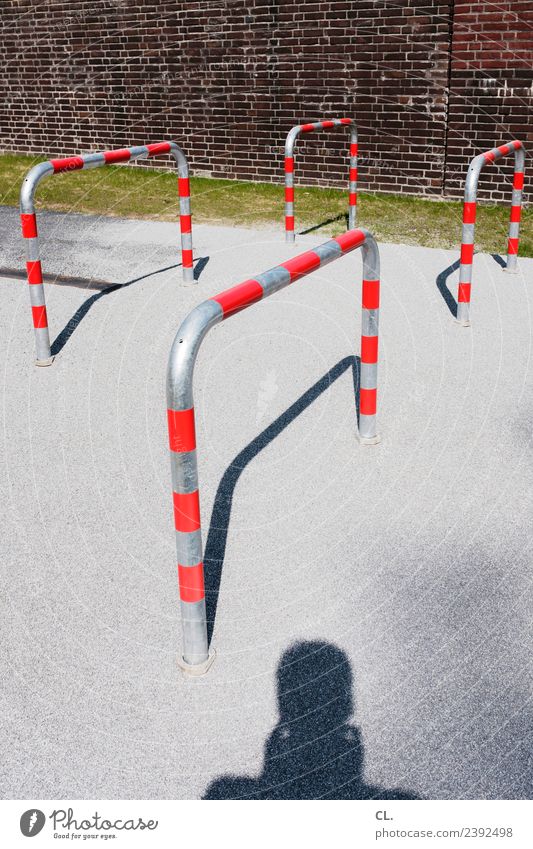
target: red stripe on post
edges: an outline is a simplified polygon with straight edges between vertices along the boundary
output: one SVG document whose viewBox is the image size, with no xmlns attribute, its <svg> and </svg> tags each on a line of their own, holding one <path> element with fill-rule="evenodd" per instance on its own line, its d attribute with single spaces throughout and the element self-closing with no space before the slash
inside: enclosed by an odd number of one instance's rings
<svg viewBox="0 0 533 849">
<path fill-rule="evenodd" d="M 314 131 L 316 126 L 312 123 L 306 123 L 308 124 L 301 125 L 300 128 L 302 132 L 307 132 Z"/>
<path fill-rule="evenodd" d="M 483 154 L 484 157 L 486 161 L 490 163 L 494 162 L 495 158 L 495 153 L 492 151 L 488 151 Z"/>
<path fill-rule="evenodd" d="M 37 261 L 30 261 L 26 263 L 27 275 L 27 279 L 29 284 L 35 285 L 42 284 L 43 281 L 42 276 L 42 272 L 41 263 L 38 259 Z"/>
<path fill-rule="evenodd" d="M 473 260 L 474 244 L 464 244 L 464 242 L 461 246 L 460 261 L 462 265 L 470 265 Z"/>
<path fill-rule="evenodd" d="M 319 267 L 321 263 L 320 257 L 312 251 L 308 251 L 280 265 L 288 271 L 289 271 L 291 283 L 300 277 Z"/>
<path fill-rule="evenodd" d="M 323 127 L 321 128 L 327 129 L 331 128 L 335 126 L 334 122 L 330 120 L 329 120 L 321 122 Z"/>
<path fill-rule="evenodd" d="M 24 238 L 33 238 L 37 237 L 37 227 L 36 218 L 35 214 L 29 214 L 21 213 L 21 220 L 22 234 Z"/>
<path fill-rule="evenodd" d="M 459 283 L 458 292 L 458 302 L 463 303 L 469 303 L 470 301 L 471 283 Z"/>
<path fill-rule="evenodd" d="M 106 164 L 111 164 L 117 162 L 129 161 L 132 152 L 128 149 L 116 149 L 118 150 L 107 151 L 103 153 Z"/>
<path fill-rule="evenodd" d="M 519 172 L 519 171 L 514 173 L 513 184 L 513 189 L 522 190 L 524 181 L 524 172 Z"/>
<path fill-rule="evenodd" d="M 342 125 L 348 124 L 352 124 L 353 122 L 351 118 L 341 118 L 340 120 Z"/>
<path fill-rule="evenodd" d="M 477 208 L 476 202 L 465 202 L 463 206 L 463 223 L 470 224 L 474 224 L 476 220 L 476 216 Z"/>
<path fill-rule="evenodd" d="M 253 279 L 250 279 L 227 290 L 211 299 L 215 301 L 221 305 L 225 318 L 261 299 L 263 295 L 263 289 L 259 282 Z"/>
<path fill-rule="evenodd" d="M 159 153 L 167 153 L 171 151 L 171 147 L 169 142 L 162 142 L 160 143 L 156 143 L 150 144 L 146 146 L 150 156 L 155 155 Z"/>
<path fill-rule="evenodd" d="M 32 306 L 32 310 L 33 324 L 34 328 L 39 329 L 45 328 L 48 326 L 47 319 L 46 307 L 44 306 Z"/>
<path fill-rule="evenodd" d="M 73 170 L 78 170 L 83 168 L 84 164 L 83 158 L 79 156 L 50 160 L 50 164 L 52 164 L 55 173 Z"/>
<path fill-rule="evenodd" d="M 365 234 L 361 231 L 356 229 L 347 232 L 336 237 L 333 239 L 340 245 L 342 252 L 360 245 L 365 241 Z"/>
<path fill-rule="evenodd" d="M 171 451 L 179 453 L 191 451 L 196 448 L 195 426 L 194 407 L 186 410 L 177 410 L 167 409 L 167 415 L 169 446 Z"/>
<path fill-rule="evenodd" d="M 513 146 L 516 150 L 523 147 L 522 142 L 518 140 L 514 140 L 512 143 Z"/>
<path fill-rule="evenodd" d="M 294 231 L 294 216 L 286 216 L 285 219 L 285 229 L 288 231 Z"/>
<path fill-rule="evenodd" d="M 294 169 L 294 158 L 292 157 L 285 157 L 285 172 L 288 173 L 292 173 Z"/>
<path fill-rule="evenodd" d="M 363 280 L 362 293 L 362 305 L 364 309 L 378 309 L 380 301 L 380 280 Z"/>
<path fill-rule="evenodd" d="M 361 362 L 369 364 L 377 363 L 378 359 L 378 336 L 361 336 Z"/>
<path fill-rule="evenodd" d="M 377 407 L 377 389 L 366 389 L 360 388 L 359 407 L 359 411 L 361 415 L 375 415 Z"/>
<path fill-rule="evenodd" d="M 351 143 L 350 146 L 350 155 L 353 156 L 357 156 L 358 152 L 358 143 Z"/>
<path fill-rule="evenodd" d="M 203 562 L 201 562 L 194 566 L 184 566 L 178 563 L 178 579 L 179 583 L 180 599 L 185 602 L 192 603 L 200 601 L 205 597 Z"/>
<path fill-rule="evenodd" d="M 184 178 L 178 177 L 178 189 L 179 197 L 183 198 L 190 196 L 190 183 L 189 178 Z"/>
<path fill-rule="evenodd" d="M 513 255 L 518 255 L 519 239 L 517 238 L 511 238 L 509 239 L 508 240 L 508 254 Z"/>
<path fill-rule="evenodd" d="M 192 229 L 191 214 L 187 215 L 180 215 L 180 223 L 181 233 L 192 233 Z"/>
<path fill-rule="evenodd" d="M 352 166 L 349 170 L 349 177 L 350 181 L 357 181 L 358 175 L 358 169 Z"/>
<path fill-rule="evenodd" d="M 173 492 L 174 517 L 176 530 L 182 532 L 190 532 L 198 530 L 200 527 L 199 493 L 197 489 L 194 493 L 181 493 Z"/>
<path fill-rule="evenodd" d="M 182 264 L 184 268 L 189 268 L 193 266 L 193 251 L 190 249 L 182 249 Z"/>
<path fill-rule="evenodd" d="M 349 195 L 349 206 L 356 206 L 357 204 L 357 194 L 355 193 L 350 192 Z"/>
<path fill-rule="evenodd" d="M 504 155 L 506 155 L 510 153 L 512 148 L 508 145 L 507 144 L 503 145 L 497 147 L 498 150 Z"/>
<path fill-rule="evenodd" d="M 510 223 L 519 223 L 521 220 L 521 205 L 515 205 L 511 207 Z"/>
<path fill-rule="evenodd" d="M 285 201 L 288 202 L 293 202 L 294 200 L 294 187 L 285 187 Z"/>
</svg>

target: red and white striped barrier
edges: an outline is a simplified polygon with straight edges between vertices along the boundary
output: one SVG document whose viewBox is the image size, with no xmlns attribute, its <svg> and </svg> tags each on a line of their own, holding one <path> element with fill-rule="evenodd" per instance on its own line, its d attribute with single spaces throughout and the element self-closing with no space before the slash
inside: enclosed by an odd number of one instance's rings
<svg viewBox="0 0 533 849">
<path fill-rule="evenodd" d="M 376 425 L 379 304 L 380 287 L 379 274 L 379 252 L 373 236 L 364 229 L 352 230 L 203 302 L 191 311 L 179 328 L 170 353 L 167 374 L 168 427 L 177 551 L 178 574 L 183 633 L 183 670 L 202 675 L 210 667 L 213 657 L 209 652 L 206 617 L 203 562 L 193 392 L 193 376 L 195 363 L 201 343 L 210 329 L 225 319 L 278 291 L 304 276 L 360 247 L 363 261 L 361 352 L 359 402 L 359 439 L 365 445 L 379 442 Z"/>
<path fill-rule="evenodd" d="M 519 230 L 521 215 L 522 192 L 524 177 L 525 152 L 521 141 L 514 140 L 476 156 L 471 162 L 466 176 L 463 210 L 462 241 L 461 248 L 457 311 L 457 321 L 464 326 L 470 326 L 470 308 L 472 269 L 474 246 L 474 232 L 477 207 L 477 189 L 480 172 L 485 165 L 497 161 L 514 152 L 515 164 L 508 240 L 506 272 L 516 272 L 519 238 Z"/>
<path fill-rule="evenodd" d="M 20 213 L 23 237 L 25 241 L 27 262 L 26 263 L 36 347 L 36 364 L 42 366 L 50 365 L 53 360 L 51 351 L 41 263 L 39 249 L 36 215 L 34 200 L 37 185 L 45 176 L 152 157 L 159 154 L 170 153 L 176 161 L 178 172 L 178 189 L 180 204 L 180 220 L 183 278 L 187 282 L 194 282 L 189 175 L 187 159 L 179 146 L 173 142 L 162 142 L 147 145 L 52 160 L 34 166 L 27 174 L 22 184 L 20 196 Z"/>
<path fill-rule="evenodd" d="M 356 124 L 352 118 L 340 118 L 313 123 L 309 123 L 295 126 L 289 132 L 286 139 L 285 148 L 285 224 L 286 242 L 291 243 L 295 242 L 294 221 L 294 158 L 293 151 L 295 141 L 299 134 L 346 125 L 350 127 L 350 157 L 349 180 L 349 230 L 354 229 L 356 222 L 357 188 L 357 157 L 358 149 Z"/>
</svg>

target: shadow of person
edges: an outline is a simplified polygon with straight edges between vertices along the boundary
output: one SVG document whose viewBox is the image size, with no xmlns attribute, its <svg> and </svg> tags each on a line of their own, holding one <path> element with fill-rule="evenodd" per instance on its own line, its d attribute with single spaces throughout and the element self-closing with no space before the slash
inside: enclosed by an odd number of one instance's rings
<svg viewBox="0 0 533 849">
<path fill-rule="evenodd" d="M 283 654 L 277 670 L 279 721 L 266 743 L 263 773 L 258 778 L 228 775 L 215 780 L 207 789 L 203 799 L 322 799 L 379 800 L 416 799 L 414 795 L 399 789 L 388 790 L 364 782 L 364 748 L 360 729 L 353 724 L 352 672 L 346 654 L 333 644 L 317 641 L 296 643 Z"/>
</svg>

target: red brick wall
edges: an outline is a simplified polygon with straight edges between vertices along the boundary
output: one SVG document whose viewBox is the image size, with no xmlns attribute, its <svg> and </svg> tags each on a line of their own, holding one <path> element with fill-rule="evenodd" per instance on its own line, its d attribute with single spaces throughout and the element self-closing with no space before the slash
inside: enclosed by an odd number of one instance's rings
<svg viewBox="0 0 533 849">
<path fill-rule="evenodd" d="M 188 153 L 193 172 L 266 181 L 281 180 L 283 137 L 294 123 L 344 115 L 357 117 L 361 150 L 360 185 L 366 189 L 431 194 L 460 193 L 463 172 L 472 153 L 523 129 L 527 106 L 524 95 L 527 59 L 522 53 L 511 62 L 503 47 L 492 47 L 468 66 L 463 55 L 465 43 L 481 45 L 492 12 L 474 12 L 471 20 L 460 20 L 466 9 L 496 9 L 481 3 L 455 3 L 452 61 L 450 65 L 453 2 L 429 4 L 415 0 L 343 0 L 304 2 L 261 0 L 22 0 L 2 0 L 0 37 L 5 50 L 0 86 L 0 126 L 3 149 L 61 155 L 169 138 L 177 139 Z M 340 130 L 301 139 L 297 144 L 297 175 L 308 184 L 346 185 L 347 134 Z M 506 84 L 517 107 L 511 116 L 508 98 L 501 96 Z M 492 197 L 501 196 L 501 180 L 492 181 Z M 526 2 L 502 5 L 525 13 Z M 476 128 L 465 126 L 476 109 Z M 448 83 L 451 68 L 452 88 L 448 115 Z M 507 15 L 504 26 L 521 29 Z M 489 66 L 495 53 L 500 66 Z"/>
<path fill-rule="evenodd" d="M 530 0 L 519 0 L 494 4 L 485 2 L 461 2 L 455 1 L 454 14 L 447 145 L 447 164 L 444 187 L 446 193 L 456 195 L 462 192 L 465 169 L 472 156 L 512 138 L 517 138 L 525 142 L 527 152 L 533 150 L 532 107 L 533 103 L 533 6 Z M 484 169 L 479 185 L 479 197 L 509 200 L 512 180 L 512 157 L 507 164 Z M 529 180 L 524 186 L 527 192 Z"/>
</svg>

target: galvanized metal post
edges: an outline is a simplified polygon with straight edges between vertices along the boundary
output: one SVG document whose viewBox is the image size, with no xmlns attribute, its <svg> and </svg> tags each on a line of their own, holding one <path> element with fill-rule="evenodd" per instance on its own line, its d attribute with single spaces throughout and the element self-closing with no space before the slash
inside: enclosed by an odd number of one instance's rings
<svg viewBox="0 0 533 849">
<path fill-rule="evenodd" d="M 379 252 L 373 236 L 363 228 L 352 230 L 203 302 L 193 309 L 180 326 L 170 352 L 167 373 L 167 413 L 177 553 L 179 590 L 183 633 L 183 658 L 180 665 L 184 671 L 194 675 L 206 673 L 215 655 L 209 651 L 206 616 L 202 542 L 193 391 L 193 376 L 196 359 L 202 342 L 209 330 L 219 322 L 282 289 L 298 279 L 360 247 L 363 261 L 361 360 L 359 399 L 359 439 L 362 444 L 372 445 L 379 441 L 376 422 L 379 306 L 380 285 Z"/>
<path fill-rule="evenodd" d="M 479 176 L 483 167 L 514 152 L 515 164 L 508 243 L 506 272 L 516 272 L 519 238 L 519 230 L 524 172 L 525 152 L 521 141 L 514 140 L 476 156 L 470 163 L 465 183 L 461 250 L 457 310 L 457 321 L 464 326 L 470 326 L 470 309 L 472 270 L 474 247 L 474 236 L 477 206 L 477 191 Z"/>
<path fill-rule="evenodd" d="M 290 130 L 286 138 L 284 163 L 285 171 L 285 231 L 287 243 L 294 243 L 295 239 L 294 223 L 295 219 L 294 210 L 294 144 L 299 134 L 345 125 L 350 127 L 350 157 L 349 180 L 349 229 L 354 229 L 356 222 L 357 190 L 357 156 L 358 152 L 357 135 L 357 130 L 354 120 L 350 118 L 342 118 L 298 125 Z"/>
<path fill-rule="evenodd" d="M 25 177 L 20 191 L 20 212 L 22 232 L 26 248 L 26 263 L 36 347 L 36 365 L 47 366 L 53 362 L 51 351 L 41 262 L 40 257 L 35 205 L 35 194 L 37 186 L 45 176 L 72 171 L 76 171 L 145 158 L 149 158 L 162 153 L 169 153 L 174 157 L 178 172 L 178 188 L 180 203 L 180 220 L 183 281 L 194 283 L 190 197 L 188 163 L 182 149 L 175 142 L 162 142 L 147 145 L 52 160 L 34 166 Z"/>
</svg>

